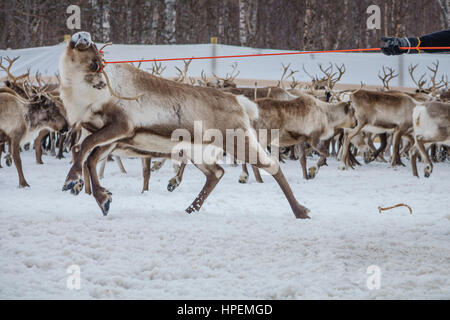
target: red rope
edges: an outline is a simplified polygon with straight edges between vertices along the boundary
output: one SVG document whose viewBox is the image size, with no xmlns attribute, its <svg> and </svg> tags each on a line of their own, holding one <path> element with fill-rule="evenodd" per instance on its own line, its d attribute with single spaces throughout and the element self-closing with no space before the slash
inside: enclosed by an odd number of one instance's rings
<svg viewBox="0 0 450 320">
<path fill-rule="evenodd" d="M 220 56 L 193 57 L 187 58 L 167 58 L 159 59 L 139 60 L 117 61 L 105 61 L 105 64 L 137 63 L 142 62 L 165 62 L 169 61 L 190 60 L 220 59 L 229 58 L 244 58 L 249 57 L 270 56 L 293 55 L 309 54 L 326 53 L 354 52 L 380 51 L 381 51 L 381 48 L 365 48 L 361 49 L 347 49 L 337 50 L 315 51 L 288 52 L 275 53 L 257 54 L 232 55 Z M 402 47 L 399 49 L 406 50 L 410 49 L 431 50 L 450 50 L 450 47 Z"/>
</svg>

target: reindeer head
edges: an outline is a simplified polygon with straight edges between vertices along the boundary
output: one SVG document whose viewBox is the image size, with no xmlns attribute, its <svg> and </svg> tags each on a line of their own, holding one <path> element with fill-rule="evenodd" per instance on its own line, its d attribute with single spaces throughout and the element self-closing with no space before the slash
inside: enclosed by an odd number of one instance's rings
<svg viewBox="0 0 450 320">
<path fill-rule="evenodd" d="M 25 116 L 26 120 L 28 121 L 31 128 L 46 128 L 63 133 L 68 131 L 68 125 L 60 106 L 56 104 L 54 100 L 49 97 L 45 94 L 36 93 L 38 94 L 33 94 L 30 98 L 30 103 L 28 106 L 28 110 Z"/>
<path fill-rule="evenodd" d="M 67 57 L 69 58 L 72 65 L 76 68 L 78 68 L 86 72 L 99 72 L 103 65 L 103 58 L 101 53 L 98 49 L 94 42 L 92 42 L 91 35 L 87 32 L 78 32 L 73 35 L 67 47 L 66 52 Z"/>
<path fill-rule="evenodd" d="M 355 111 L 353 107 L 352 106 L 351 101 L 347 101 L 349 102 L 342 102 L 335 104 L 334 114 L 332 115 L 336 117 L 337 121 L 338 119 L 337 127 L 342 128 L 352 128 L 356 126 L 357 122 L 355 115 Z"/>
</svg>

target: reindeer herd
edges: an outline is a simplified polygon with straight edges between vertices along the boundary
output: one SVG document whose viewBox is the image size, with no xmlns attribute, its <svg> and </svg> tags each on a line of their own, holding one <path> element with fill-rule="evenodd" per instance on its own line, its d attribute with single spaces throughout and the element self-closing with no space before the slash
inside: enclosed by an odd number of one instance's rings
<svg viewBox="0 0 450 320">
<path fill-rule="evenodd" d="M 413 175 L 418 176 L 417 163 L 418 158 L 425 163 L 424 176 L 429 177 L 433 169 L 433 162 L 450 160 L 448 149 L 450 142 L 450 98 L 447 75 L 437 81 L 438 61 L 428 68 L 431 73 L 429 82 L 423 74 L 418 80 L 414 74 L 418 65 L 409 67 L 409 73 L 417 88 L 414 93 L 392 90 L 388 83 L 397 76 L 392 68 L 383 68 L 379 75 L 384 87 L 380 90 L 366 90 L 363 84 L 356 90 L 337 90 L 335 86 L 341 79 L 346 70 L 344 65 L 319 66 L 323 77 L 311 76 L 303 65 L 303 71 L 312 78 L 310 83 L 301 83 L 295 80 L 295 72 L 283 64 L 283 73 L 277 86 L 265 87 L 238 87 L 235 82 L 239 73 L 235 64 L 232 71 L 223 78 L 208 79 L 203 71 L 201 81 L 187 76 L 190 61 L 185 61 L 184 69 L 178 69 L 179 75 L 174 81 L 162 77 L 165 68 L 155 62 L 148 72 L 137 66 L 126 64 L 105 65 L 102 48 L 98 49 L 87 32 L 79 32 L 72 37 L 60 59 L 57 83 L 45 82 L 39 74 L 32 78 L 29 73 L 15 77 L 11 72 L 11 67 L 17 59 L 1 58 L 0 66 L 8 78 L 0 89 L 0 169 L 3 152 L 7 165 L 15 164 L 19 177 L 19 187 L 29 187 L 23 173 L 20 153 L 21 149 L 34 145 L 37 163 L 42 163 L 42 153 L 45 148 L 59 158 L 64 157 L 64 152 L 71 151 L 72 163 L 62 190 L 77 195 L 84 189 L 95 198 L 104 215 L 108 213 L 113 195 L 100 184 L 107 159 L 114 159 L 122 172 L 126 172 L 120 157 L 142 158 L 143 192 L 149 189 L 150 173 L 160 168 L 166 159 L 173 159 L 174 149 L 179 156 L 176 176 L 169 180 L 168 190 L 173 191 L 181 182 L 186 164 L 190 161 L 206 176 L 205 185 L 186 211 L 190 213 L 198 210 L 225 173 L 218 159 L 210 163 L 199 163 L 192 161 L 194 144 L 219 147 L 215 139 L 202 138 L 201 142 L 187 141 L 183 145 L 171 138 L 173 131 L 182 129 L 194 136 L 194 122 L 201 121 L 204 129 L 219 130 L 227 140 L 225 131 L 229 129 L 245 131 L 245 151 L 242 155 L 224 141 L 220 146 L 222 152 L 243 165 L 239 182 L 246 183 L 249 178 L 247 164 L 251 164 L 256 180 L 262 183 L 260 168 L 272 175 L 284 193 L 296 218 L 308 218 L 308 210 L 297 201 L 279 165 L 288 157 L 299 160 L 304 179 L 313 179 L 330 156 L 338 157 L 343 170 L 360 165 L 356 157 L 361 155 L 367 165 L 372 161 L 388 162 L 384 158 L 390 155 L 390 167 L 403 165 L 402 158 L 410 159 Z M 278 132 L 278 145 L 265 145 L 258 133 L 262 130 Z M 308 169 L 306 161 L 311 154 L 319 155 L 318 163 Z M 276 147 L 280 150 L 276 157 L 269 156 L 267 150 Z M 253 152 L 258 156 L 251 163 L 249 155 Z M 151 167 L 152 158 L 163 159 Z M 96 170 L 101 160 L 100 175 Z"/>
</svg>

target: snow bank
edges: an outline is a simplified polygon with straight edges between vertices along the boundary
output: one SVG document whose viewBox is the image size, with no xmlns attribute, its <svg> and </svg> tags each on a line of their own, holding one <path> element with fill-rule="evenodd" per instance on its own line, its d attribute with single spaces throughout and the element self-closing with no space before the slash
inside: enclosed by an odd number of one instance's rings
<svg viewBox="0 0 450 320">
<path fill-rule="evenodd" d="M 322 54 L 258 57 L 219 59 L 215 60 L 216 74 L 224 76 L 231 71 L 231 66 L 234 62 L 238 62 L 239 78 L 250 79 L 279 80 L 282 73 L 281 63 L 287 64 L 291 62 L 291 68 L 300 71 L 294 75 L 297 81 L 310 81 L 309 77 L 302 71 L 303 64 L 311 75 L 321 75 L 318 64 L 328 64 L 329 62 L 346 65 L 347 70 L 340 83 L 357 84 L 364 83 L 368 85 L 380 85 L 381 83 L 377 76 L 383 65 L 393 67 L 400 73 L 399 77 L 392 80 L 391 85 L 398 86 L 415 87 L 408 74 L 408 65 L 419 63 L 416 73 L 417 77 L 427 71 L 426 66 L 430 66 L 436 60 L 440 60 L 439 79 L 441 74 L 447 74 L 450 67 L 450 55 L 442 54 L 417 54 L 389 57 L 379 53 L 328 53 Z M 213 45 L 206 44 L 198 45 L 115 45 L 105 49 L 106 60 L 112 61 L 121 60 L 132 60 L 162 58 L 185 58 L 207 56 L 211 56 L 213 52 Z M 38 70 L 45 75 L 52 76 L 57 72 L 59 58 L 65 45 L 61 44 L 56 46 L 13 50 L 0 50 L 0 57 L 6 57 L 21 56 L 12 69 L 15 74 L 24 74 L 29 66 L 33 74 Z M 280 50 L 260 49 L 223 45 L 217 45 L 216 52 L 217 56 L 231 55 L 289 52 L 288 50 Z M 199 77 L 203 69 L 209 77 L 213 71 L 213 60 L 195 60 L 191 63 L 188 76 Z M 162 63 L 168 67 L 162 76 L 173 77 L 177 75 L 175 66 L 184 66 L 182 61 Z M 141 66 L 146 69 L 151 67 L 152 63 L 145 63 Z"/>
</svg>

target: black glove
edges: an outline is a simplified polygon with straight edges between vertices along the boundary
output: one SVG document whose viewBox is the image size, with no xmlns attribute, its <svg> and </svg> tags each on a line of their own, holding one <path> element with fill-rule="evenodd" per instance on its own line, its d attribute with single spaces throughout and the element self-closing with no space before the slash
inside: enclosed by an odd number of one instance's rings
<svg viewBox="0 0 450 320">
<path fill-rule="evenodd" d="M 384 46 L 381 47 L 381 51 L 385 54 L 388 55 L 400 55 L 406 53 L 415 53 L 414 50 L 405 49 L 401 49 L 401 47 L 413 47 L 417 46 L 418 42 L 417 38 L 404 38 L 386 37 L 382 37 L 381 40 L 385 42 Z"/>
</svg>

